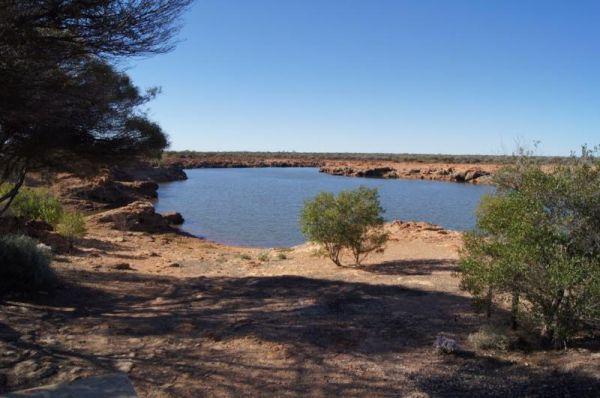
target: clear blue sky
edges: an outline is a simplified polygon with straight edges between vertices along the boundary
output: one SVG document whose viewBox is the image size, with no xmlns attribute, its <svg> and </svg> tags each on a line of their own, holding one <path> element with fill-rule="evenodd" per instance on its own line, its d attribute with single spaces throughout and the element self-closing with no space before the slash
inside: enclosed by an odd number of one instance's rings
<svg viewBox="0 0 600 398">
<path fill-rule="evenodd" d="M 525 144 L 541 140 L 541 154 L 567 154 L 584 143 L 600 144 L 600 0 L 589 1 L 385 0 L 198 0 L 185 16 L 178 47 L 173 53 L 130 62 L 129 72 L 140 87 L 162 86 L 162 94 L 150 104 L 149 115 L 164 127 L 176 150 L 266 150 L 350 152 L 475 153 L 503 154 L 513 152 L 516 141 Z"/>
</svg>

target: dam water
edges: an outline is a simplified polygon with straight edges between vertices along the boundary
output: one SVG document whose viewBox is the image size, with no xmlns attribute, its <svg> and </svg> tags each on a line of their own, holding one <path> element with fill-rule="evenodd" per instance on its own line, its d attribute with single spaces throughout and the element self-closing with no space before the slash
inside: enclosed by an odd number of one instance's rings
<svg viewBox="0 0 600 398">
<path fill-rule="evenodd" d="M 285 247 L 299 244 L 305 241 L 299 229 L 298 217 L 305 200 L 313 197 L 321 191 L 336 192 L 361 186 L 378 188 L 385 219 L 390 221 L 395 219 L 432 222 L 449 229 L 468 230 L 475 226 L 475 211 L 481 196 L 494 190 L 490 186 L 421 180 L 388 180 L 334 176 L 322 173 L 315 168 L 223 168 L 219 169 L 198 169 L 186 170 L 188 180 L 160 184 L 159 197 L 156 207 L 159 212 L 176 211 L 182 213 L 186 221 L 181 227 L 184 231 L 218 242 L 233 245 L 263 247 Z"/>
</svg>

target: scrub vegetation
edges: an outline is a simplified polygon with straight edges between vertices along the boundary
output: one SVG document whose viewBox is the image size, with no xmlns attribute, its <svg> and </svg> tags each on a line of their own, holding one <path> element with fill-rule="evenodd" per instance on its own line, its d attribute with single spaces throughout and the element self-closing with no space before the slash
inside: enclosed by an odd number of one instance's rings
<svg viewBox="0 0 600 398">
<path fill-rule="evenodd" d="M 516 329 L 522 316 L 533 323 L 543 340 L 557 347 L 564 347 L 569 340 L 581 332 L 590 332 L 600 327 L 600 162 L 593 152 L 585 148 L 581 156 L 572 158 L 568 165 L 559 166 L 551 172 L 544 172 L 535 160 L 525 155 L 514 165 L 497 174 L 496 181 L 498 188 L 495 195 L 484 198 L 478 211 L 477 230 L 466 235 L 460 268 L 463 288 L 473 294 L 490 316 L 493 300 L 500 295 L 510 295 L 512 326 Z"/>
<path fill-rule="evenodd" d="M 172 151 L 165 151 L 162 157 L 164 161 L 179 159 L 198 159 L 210 160 L 214 158 L 233 158 L 242 161 L 248 159 L 268 159 L 309 160 L 360 160 L 406 162 L 423 163 L 454 163 L 477 164 L 485 163 L 498 164 L 510 164 L 516 162 L 517 156 L 513 155 L 466 155 L 432 154 L 386 153 L 336 153 L 314 152 L 253 152 L 249 151 L 229 152 Z M 562 163 L 569 160 L 569 157 L 554 157 L 534 156 L 534 160 L 544 163 Z"/>
<path fill-rule="evenodd" d="M 353 259 L 356 266 L 360 265 L 371 252 L 383 250 L 388 238 L 388 234 L 384 229 L 383 209 L 380 204 L 377 190 L 361 187 L 356 190 L 340 192 L 337 196 L 331 193 L 322 192 L 312 200 L 306 202 L 300 217 L 301 229 L 307 239 L 321 245 L 331 260 L 338 266 L 342 266 L 342 257 L 343 253 L 349 253 Z"/>
<path fill-rule="evenodd" d="M 36 292 L 40 290 L 50 290 L 56 285 L 56 275 L 50 267 L 51 256 L 44 250 L 39 248 L 36 241 L 28 237 L 15 235 L 5 235 L 0 237 L 0 296 L 12 292 Z"/>
</svg>

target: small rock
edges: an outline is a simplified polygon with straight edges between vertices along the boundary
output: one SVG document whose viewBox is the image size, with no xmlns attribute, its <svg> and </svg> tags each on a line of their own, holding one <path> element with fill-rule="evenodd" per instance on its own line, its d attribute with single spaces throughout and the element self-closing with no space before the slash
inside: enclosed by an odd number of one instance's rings
<svg viewBox="0 0 600 398">
<path fill-rule="evenodd" d="M 47 254 L 48 254 L 52 253 L 52 249 L 50 246 L 43 243 L 38 243 L 36 246 L 39 250 Z"/>
<path fill-rule="evenodd" d="M 172 262 L 174 263 L 170 263 L 169 266 L 170 267 L 176 268 L 181 267 L 181 264 L 177 262 Z"/>
<path fill-rule="evenodd" d="M 458 343 L 453 339 L 445 337 L 441 335 L 438 335 L 434 343 L 434 347 L 439 353 L 448 354 L 456 353 L 460 349 Z"/>
<path fill-rule="evenodd" d="M 118 263 L 111 266 L 112 269 L 117 270 L 132 270 L 132 269 L 129 263 L 122 262 L 124 263 Z"/>
<path fill-rule="evenodd" d="M 19 340 L 26 343 L 31 343 L 34 341 L 35 337 L 33 333 L 28 333 L 30 334 L 24 334 L 19 337 Z"/>
<path fill-rule="evenodd" d="M 162 215 L 166 222 L 172 225 L 180 225 L 184 223 L 184 219 L 182 215 L 180 213 L 176 212 L 172 212 L 170 213 L 166 213 Z"/>
<path fill-rule="evenodd" d="M 126 373 L 130 373 L 133 368 L 134 365 L 132 361 L 118 361 L 115 366 L 119 371 Z"/>
</svg>

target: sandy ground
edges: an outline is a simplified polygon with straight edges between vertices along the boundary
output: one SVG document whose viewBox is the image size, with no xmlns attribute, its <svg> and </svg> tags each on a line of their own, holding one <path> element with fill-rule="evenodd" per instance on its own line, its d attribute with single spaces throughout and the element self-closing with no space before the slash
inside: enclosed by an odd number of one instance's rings
<svg viewBox="0 0 600 398">
<path fill-rule="evenodd" d="M 469 296 L 459 290 L 454 272 L 461 235 L 422 224 L 398 224 L 391 226 L 392 238 L 385 253 L 372 256 L 362 268 L 339 267 L 319 255 L 315 246 L 304 245 L 290 249 L 267 250 L 229 247 L 177 234 L 125 233 L 94 225 L 73 254 L 55 257 L 54 266 L 65 282 L 60 291 L 33 299 L 11 299 L 0 303 L 0 392 L 70 380 L 86 376 L 117 371 L 128 373 L 141 397 L 330 396 L 388 397 L 393 396 L 430 397 L 482 396 L 497 397 L 517 396 L 564 397 L 600 396 L 600 354 L 597 347 L 581 346 L 564 351 L 479 352 L 469 345 L 466 337 L 486 322 L 484 318 L 473 310 Z M 438 333 L 456 339 L 465 351 L 458 355 L 440 355 L 433 350 L 432 345 Z"/>
</svg>

